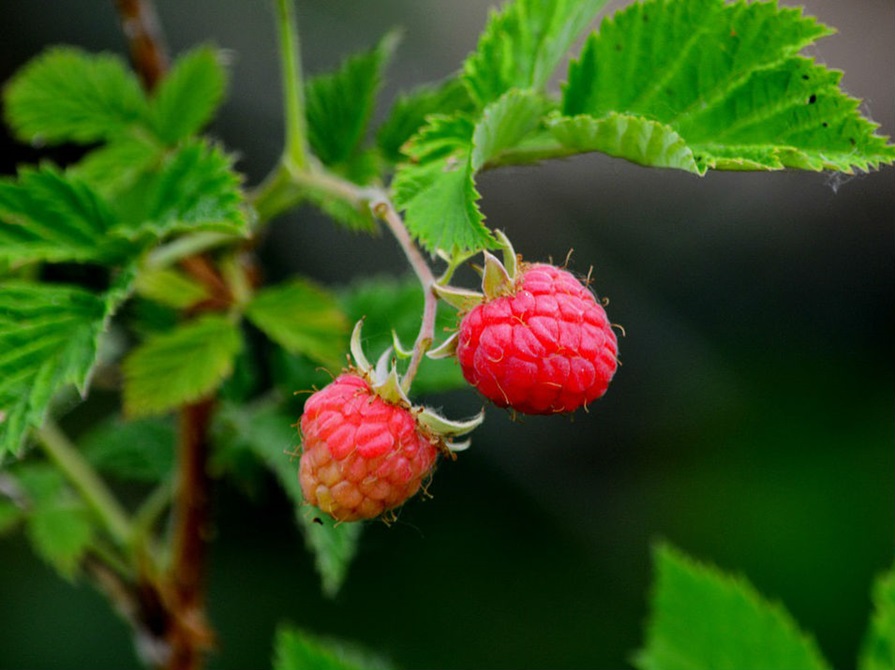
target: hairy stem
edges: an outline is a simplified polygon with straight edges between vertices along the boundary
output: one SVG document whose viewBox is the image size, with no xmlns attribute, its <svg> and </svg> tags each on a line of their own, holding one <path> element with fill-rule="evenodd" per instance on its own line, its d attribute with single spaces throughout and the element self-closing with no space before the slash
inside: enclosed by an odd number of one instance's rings
<svg viewBox="0 0 895 670">
<path fill-rule="evenodd" d="M 286 125 L 286 138 L 285 157 L 288 163 L 297 168 L 304 168 L 308 165 L 307 131 L 306 127 L 303 84 L 300 49 L 294 0 L 277 0 L 276 5 L 279 33 L 281 66 L 283 81 L 285 121 Z"/>
<path fill-rule="evenodd" d="M 38 440 L 46 453 L 98 517 L 111 538 L 120 546 L 127 546 L 132 542 L 134 534 L 131 523 L 126 513 L 90 464 L 86 461 L 64 433 L 53 421 L 48 419 L 37 432 Z"/>
<path fill-rule="evenodd" d="M 132 62 L 140 76 L 146 90 L 152 91 L 169 68 L 169 61 L 161 29 L 153 3 L 149 0 L 114 0 L 123 32 L 128 41 Z"/>
<path fill-rule="evenodd" d="M 434 339 L 434 333 L 437 310 L 437 297 L 433 289 L 436 280 L 431 270 L 417 247 L 413 242 L 400 216 L 389 199 L 382 194 L 373 200 L 370 205 L 373 213 L 384 221 L 404 252 L 422 287 L 424 295 L 424 311 L 420 329 L 413 348 L 412 354 L 402 381 L 402 388 L 408 392 L 424 355 L 430 348 Z"/>
</svg>

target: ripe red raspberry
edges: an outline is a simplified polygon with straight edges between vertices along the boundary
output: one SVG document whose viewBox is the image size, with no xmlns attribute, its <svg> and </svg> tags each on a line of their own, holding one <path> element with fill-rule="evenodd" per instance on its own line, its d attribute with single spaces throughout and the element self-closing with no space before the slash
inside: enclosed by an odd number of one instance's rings
<svg viewBox="0 0 895 670">
<path fill-rule="evenodd" d="M 528 414 L 568 413 L 588 404 L 604 394 L 617 366 L 617 340 L 603 308 L 588 289 L 568 271 L 546 264 L 529 264 L 519 267 L 520 272 L 507 294 L 488 300 L 472 309 L 461 321 L 456 354 L 466 380 L 497 405 Z"/>
<path fill-rule="evenodd" d="M 330 384 L 308 398 L 300 423 L 303 440 L 299 476 L 304 499 L 341 522 L 375 518 L 402 504 L 416 493 L 436 462 L 439 441 L 418 423 L 414 413 L 403 406 L 386 401 L 376 393 L 366 379 L 350 371 L 341 375 Z"/>
</svg>

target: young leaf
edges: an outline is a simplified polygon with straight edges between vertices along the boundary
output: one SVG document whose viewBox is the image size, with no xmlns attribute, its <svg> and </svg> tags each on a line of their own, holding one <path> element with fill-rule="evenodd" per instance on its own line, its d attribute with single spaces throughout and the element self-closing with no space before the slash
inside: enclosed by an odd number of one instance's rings
<svg viewBox="0 0 895 670">
<path fill-rule="evenodd" d="M 635 665 L 642 670 L 688 670 L 694 668 L 711 668 L 715 670 L 739 670 L 743 668 L 768 668 L 800 670 L 827 670 L 829 666 L 810 637 L 801 631 L 788 613 L 780 606 L 766 600 L 744 579 L 727 575 L 715 568 L 699 564 L 668 545 L 660 545 L 654 553 L 655 579 L 645 645 L 635 658 Z"/>
<path fill-rule="evenodd" d="M 863 642 L 858 664 L 859 670 L 888 670 L 895 667 L 895 569 L 891 569 L 886 573 L 880 576 L 874 584 L 872 595 L 874 608 L 869 627 Z"/>
<path fill-rule="evenodd" d="M 348 321 L 339 308 L 335 297 L 308 281 L 301 279 L 294 279 L 287 283 L 263 289 L 256 294 L 246 308 L 246 317 L 272 339 L 291 353 L 302 353 L 338 371 L 344 364 L 347 346 Z"/>
<path fill-rule="evenodd" d="M 338 641 L 321 639 L 294 628 L 281 627 L 276 635 L 273 665 L 273 670 L 304 670 L 312 668 L 316 670 L 390 670 L 394 667 L 385 660 L 353 645 Z"/>
<path fill-rule="evenodd" d="M 503 150 L 511 148 L 537 128 L 545 104 L 534 93 L 512 89 L 485 108 L 476 124 L 462 113 L 447 117 L 438 115 L 430 116 L 427 125 L 404 149 L 410 161 L 400 165 L 392 185 L 396 205 L 406 211 L 406 224 L 411 233 L 430 251 L 445 250 L 474 251 L 495 246 L 496 242 L 483 223 L 484 218 L 477 205 L 479 195 L 475 188 L 474 175 Z"/>
<path fill-rule="evenodd" d="M 210 297 L 207 288 L 196 280 L 179 270 L 171 268 L 145 268 L 138 275 L 135 285 L 135 289 L 139 295 L 164 305 L 178 309 L 186 309 Z"/>
<path fill-rule="evenodd" d="M 237 325 L 225 316 L 207 315 L 180 326 L 172 332 L 154 336 L 134 350 L 123 363 L 124 383 L 124 405 L 126 414 L 132 417 L 163 413 L 186 403 L 194 401 L 210 393 L 232 372 L 234 359 L 242 346 L 242 338 Z"/>
<path fill-rule="evenodd" d="M 150 418 L 128 421 L 115 417 L 95 426 L 79 440 L 79 445 L 88 461 L 98 470 L 126 480 L 154 483 L 162 481 L 172 472 L 174 465 L 175 428 L 172 422 L 164 418 Z"/>
<path fill-rule="evenodd" d="M 7 121 L 18 139 L 36 144 L 73 142 L 87 144 L 112 138 L 138 123 L 144 123 L 148 114 L 146 101 L 137 80 L 118 57 L 109 55 L 90 55 L 74 48 L 62 47 L 46 51 L 24 66 L 9 82 L 5 90 L 5 105 Z"/>
<path fill-rule="evenodd" d="M 15 264 L 39 261 L 101 261 L 113 258 L 124 250 L 120 241 L 111 241 L 105 236 L 114 223 L 114 217 L 101 197 L 78 178 L 65 175 L 49 165 L 35 169 L 23 167 L 17 181 L 0 180 L 0 258 Z"/>
<path fill-rule="evenodd" d="M 453 77 L 436 86 L 425 85 L 399 97 L 395 102 L 387 119 L 378 129 L 376 138 L 377 144 L 384 158 L 391 163 L 398 163 L 402 158 L 401 147 L 423 127 L 426 117 L 432 114 L 452 115 L 458 112 L 471 113 L 475 111 L 467 90 L 460 79 Z"/>
<path fill-rule="evenodd" d="M 804 169 L 865 170 L 895 160 L 895 148 L 873 132 L 878 127 L 858 114 L 858 102 L 837 88 L 842 73 L 825 69 L 797 52 L 832 31 L 812 18 L 804 17 L 799 8 L 779 8 L 775 2 L 727 3 L 722 0 L 649 0 L 629 6 L 603 22 L 599 32 L 589 37 L 579 61 L 572 62 L 563 96 L 563 116 L 550 120 L 558 141 L 581 150 L 599 150 L 648 165 L 673 165 L 702 175 L 707 169 Z M 679 156 L 669 162 L 669 153 Z"/>
<path fill-rule="evenodd" d="M 470 95 L 481 108 L 497 99 L 512 88 L 542 90 L 557 66 L 573 43 L 594 19 L 607 0 L 516 0 L 507 3 L 501 11 L 492 13 L 475 51 L 465 61 L 463 69 L 463 81 Z"/>
<path fill-rule="evenodd" d="M 21 451 L 28 428 L 42 424 L 53 395 L 67 384 L 74 384 L 83 396 L 97 353 L 98 339 L 105 328 L 106 320 L 114 307 L 101 297 L 77 288 L 15 281 L 0 282 L 0 453 Z"/>
<path fill-rule="evenodd" d="M 88 153 L 80 162 L 66 170 L 66 174 L 83 181 L 107 200 L 114 201 L 118 194 L 134 186 L 140 178 L 159 164 L 163 157 L 163 147 L 147 133 L 129 133 L 117 137 L 108 143 Z"/>
<path fill-rule="evenodd" d="M 297 474 L 298 470 L 297 447 L 299 437 L 295 424 L 296 420 L 275 407 L 245 408 L 227 404 L 220 419 L 227 424 L 235 435 L 236 440 L 256 454 L 272 471 L 294 505 L 296 521 L 302 530 L 306 544 L 313 553 L 323 592 L 330 597 L 334 597 L 342 586 L 351 563 L 356 553 L 362 528 L 361 524 L 335 524 L 328 515 L 315 516 L 312 508 L 305 505 Z"/>
<path fill-rule="evenodd" d="M 309 80 L 305 91 L 309 141 L 315 154 L 326 165 L 336 167 L 349 163 L 359 149 L 373 111 L 383 72 L 397 44 L 398 34 L 393 32 L 386 35 L 372 50 L 355 55 L 347 59 L 336 72 L 315 77 Z"/>
<path fill-rule="evenodd" d="M 177 59 L 171 69 L 159 84 L 150 101 L 150 120 L 156 135 L 167 144 L 171 145 L 196 133 L 211 120 L 223 96 L 226 85 L 226 78 L 218 51 L 210 47 L 199 47 Z"/>
<path fill-rule="evenodd" d="M 185 144 L 167 158 L 159 173 L 151 177 L 145 189 L 145 201 L 136 205 L 128 215 L 130 222 L 119 226 L 115 232 L 123 237 L 132 238 L 148 234 L 155 239 L 179 232 L 214 231 L 239 235 L 245 232 L 247 224 L 240 187 L 240 177 L 232 170 L 232 160 L 222 149 L 205 141 L 195 140 Z"/>
</svg>

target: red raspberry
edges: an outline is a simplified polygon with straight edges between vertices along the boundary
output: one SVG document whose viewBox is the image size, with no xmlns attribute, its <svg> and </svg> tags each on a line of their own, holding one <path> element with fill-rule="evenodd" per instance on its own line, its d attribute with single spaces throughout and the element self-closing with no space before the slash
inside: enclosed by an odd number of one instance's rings
<svg viewBox="0 0 895 670">
<path fill-rule="evenodd" d="M 569 272 L 547 264 L 523 265 L 510 294 L 497 297 L 476 306 L 461 320 L 456 354 L 466 380 L 497 405 L 528 414 L 546 414 L 571 412 L 603 395 L 617 367 L 617 340 L 603 308 L 588 289 Z"/>
<path fill-rule="evenodd" d="M 434 465 L 438 455 L 437 440 L 419 425 L 413 413 L 402 406 L 388 402 L 376 394 L 367 380 L 355 373 L 345 373 L 307 399 L 300 423 L 303 440 L 299 476 L 304 499 L 341 522 L 375 518 L 402 504 L 416 493 Z"/>
</svg>

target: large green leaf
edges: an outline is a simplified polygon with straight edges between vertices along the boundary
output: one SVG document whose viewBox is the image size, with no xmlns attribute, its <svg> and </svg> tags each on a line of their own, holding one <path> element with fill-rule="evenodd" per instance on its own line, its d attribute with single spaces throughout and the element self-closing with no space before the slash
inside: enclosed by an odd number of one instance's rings
<svg viewBox="0 0 895 670">
<path fill-rule="evenodd" d="M 211 47 L 199 47 L 178 58 L 154 91 L 150 104 L 150 122 L 157 136 L 166 143 L 173 144 L 198 132 L 210 121 L 223 97 L 226 85 L 226 76 L 222 66 L 219 52 Z"/>
<path fill-rule="evenodd" d="M 607 0 L 515 0 L 506 4 L 503 9 L 492 13 L 475 50 L 464 63 L 463 80 L 471 96 L 481 108 L 494 101 L 513 88 L 542 90 L 557 66 L 573 43 L 594 19 Z"/>
<path fill-rule="evenodd" d="M 741 670 L 745 668 L 773 668 L 777 670 L 825 670 L 829 668 L 813 640 L 800 630 L 789 614 L 780 606 L 766 600 L 744 579 L 727 575 L 715 568 L 697 563 L 670 546 L 662 545 L 654 553 L 655 577 L 644 649 L 637 654 L 635 665 L 642 670 L 692 670 L 697 667 L 715 670 Z"/>
<path fill-rule="evenodd" d="M 474 175 L 502 151 L 516 145 L 537 128 L 545 105 L 541 98 L 530 92 L 513 89 L 485 107 L 477 121 L 461 113 L 449 117 L 438 115 L 429 117 L 427 125 L 404 149 L 409 160 L 400 165 L 392 185 L 396 205 L 405 211 L 405 222 L 411 233 L 429 250 L 472 251 L 495 246 L 495 241 L 483 223 L 484 218 L 477 205 L 479 195 L 475 187 Z"/>
<path fill-rule="evenodd" d="M 182 325 L 170 332 L 152 337 L 132 351 L 123 363 L 125 412 L 132 417 L 136 417 L 163 413 L 212 393 L 223 380 L 231 374 L 235 358 L 242 346 L 242 337 L 237 324 L 227 317 L 220 315 L 207 315 Z"/>
<path fill-rule="evenodd" d="M 115 222 L 113 215 L 101 197 L 79 178 L 65 175 L 51 166 L 43 166 L 37 169 L 24 168 L 20 171 L 18 180 L 0 180 L 0 258 L 14 264 L 38 261 L 108 261 L 126 250 L 120 241 L 108 240 L 107 233 Z"/>
<path fill-rule="evenodd" d="M 139 83 L 120 58 L 106 54 L 92 55 L 67 46 L 51 49 L 36 57 L 19 71 L 8 83 L 5 90 L 5 107 L 7 121 L 18 138 L 35 144 L 73 142 L 85 144 L 112 138 L 138 123 L 145 123 L 148 113 L 148 107 Z"/>
<path fill-rule="evenodd" d="M 0 282 L 0 453 L 21 451 L 29 428 L 42 424 L 54 394 L 66 385 L 73 384 L 83 395 L 86 391 L 90 374 L 95 362 L 99 338 L 114 307 L 109 300 L 78 288 L 16 281 Z"/>
<path fill-rule="evenodd" d="M 874 585 L 872 594 L 873 610 L 869 626 L 861 648 L 858 665 L 859 670 L 889 670 L 895 666 L 895 568 L 891 568 L 877 579 Z"/>
<path fill-rule="evenodd" d="M 345 365 L 349 325 L 334 296 L 308 281 L 296 278 L 286 283 L 263 289 L 256 294 L 246 307 L 245 316 L 272 339 L 291 353 L 301 353 L 336 370 Z"/>
<path fill-rule="evenodd" d="M 878 127 L 858 114 L 858 102 L 837 88 L 842 73 L 821 67 L 797 52 L 832 31 L 795 8 L 779 8 L 775 2 L 727 2 L 723 0 L 651 0 L 633 5 L 603 21 L 599 31 L 589 37 L 580 59 L 571 64 L 563 96 L 563 116 L 550 120 L 557 140 L 578 150 L 599 150 L 647 165 L 674 166 L 700 174 L 709 169 L 779 169 L 785 167 L 807 169 L 866 170 L 895 159 L 895 148 L 873 132 Z"/>
</svg>

